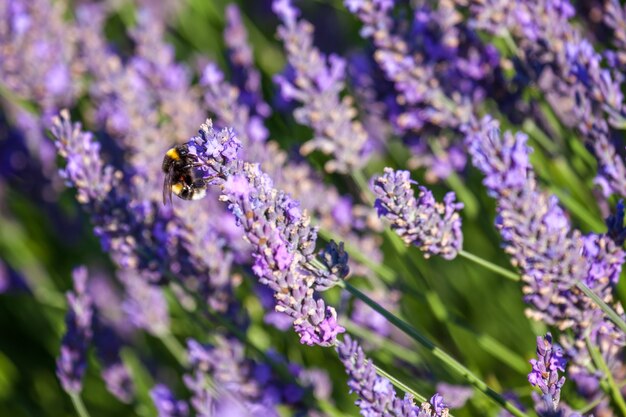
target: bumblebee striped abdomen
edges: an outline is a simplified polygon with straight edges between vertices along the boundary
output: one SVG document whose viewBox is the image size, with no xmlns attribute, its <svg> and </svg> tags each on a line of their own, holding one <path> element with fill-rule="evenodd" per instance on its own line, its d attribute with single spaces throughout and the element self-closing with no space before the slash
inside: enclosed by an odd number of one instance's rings
<svg viewBox="0 0 626 417">
<path fill-rule="evenodd" d="M 165 174 L 163 189 L 163 200 L 165 205 L 169 199 L 170 203 L 172 193 L 185 200 L 197 200 L 203 198 L 206 194 L 207 185 L 206 180 L 195 173 L 195 169 L 198 165 L 195 155 L 190 154 L 187 145 L 178 145 L 171 148 L 166 152 L 162 165 L 162 169 Z"/>
</svg>

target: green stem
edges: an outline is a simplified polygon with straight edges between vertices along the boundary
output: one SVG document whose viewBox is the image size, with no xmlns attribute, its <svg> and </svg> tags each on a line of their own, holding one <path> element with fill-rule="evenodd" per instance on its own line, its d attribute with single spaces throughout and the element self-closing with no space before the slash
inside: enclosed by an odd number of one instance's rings
<svg viewBox="0 0 626 417">
<path fill-rule="evenodd" d="M 416 366 L 423 362 L 419 354 L 413 350 L 405 347 L 396 343 L 394 343 L 385 337 L 379 335 L 368 329 L 353 323 L 351 321 L 347 321 L 344 326 L 351 334 L 355 335 L 364 340 L 366 340 L 376 346 L 403 360 Z"/>
<path fill-rule="evenodd" d="M 465 379 L 469 383 L 485 394 L 490 399 L 517 417 L 529 417 L 527 415 L 505 399 L 498 393 L 492 389 L 483 381 L 475 375 L 467 368 L 447 353 L 441 349 L 406 322 L 400 319 L 387 310 L 356 288 L 347 282 L 343 281 L 339 285 L 364 302 L 377 312 L 383 316 L 391 323 L 421 345 L 430 350 L 433 355 L 458 375 Z"/>
<path fill-rule="evenodd" d="M 500 275 L 504 277 L 513 281 L 520 281 L 520 276 L 513 272 L 488 261 L 480 257 L 468 252 L 464 250 L 460 250 L 458 254 L 462 257 L 475 263 Z"/>
<path fill-rule="evenodd" d="M 69 393 L 69 395 L 72 401 L 74 407 L 78 416 L 81 417 L 90 417 L 90 415 L 85 406 L 84 403 L 81 398 L 79 393 Z"/>
<path fill-rule="evenodd" d="M 561 203 L 574 215 L 587 224 L 595 232 L 606 230 L 606 225 L 595 216 L 581 203 L 558 187 L 550 187 L 550 191 L 557 196 Z"/>
<path fill-rule="evenodd" d="M 595 293 L 581 281 L 577 281 L 576 286 L 596 304 L 625 334 L 626 332 L 626 322 L 608 305 Z M 520 281 L 520 277 L 511 271 L 507 270 L 468 252 L 462 250 L 459 251 L 459 255 L 480 265 L 501 275 L 506 278 L 516 281 Z"/>
<path fill-rule="evenodd" d="M 595 302 L 614 323 L 626 334 L 626 322 L 608 305 L 595 293 L 581 281 L 577 281 L 576 285 L 581 291 Z"/>
<path fill-rule="evenodd" d="M 381 377 L 386 378 L 395 386 L 406 393 L 413 395 L 415 399 L 419 402 L 423 402 L 427 401 L 427 398 L 421 395 L 411 388 L 378 366 L 374 364 L 373 365 L 376 371 Z"/>
<path fill-rule="evenodd" d="M 596 346 L 594 346 L 588 336 L 585 337 L 587 347 L 593 360 L 597 367 L 605 374 L 608 384 L 609 393 L 620 411 L 622 416 L 626 417 L 626 403 L 623 396 L 621 394 L 620 390 L 615 381 L 607 364 Z"/>
<path fill-rule="evenodd" d="M 187 364 L 185 349 L 175 337 L 170 333 L 168 332 L 159 336 L 159 338 L 163 344 L 172 355 L 181 365 L 186 366 Z"/>
<path fill-rule="evenodd" d="M 479 207 L 477 199 L 464 183 L 456 172 L 452 171 L 445 180 L 446 184 L 455 192 L 459 200 L 464 204 L 463 212 L 469 219 L 475 219 L 478 214 Z"/>
</svg>

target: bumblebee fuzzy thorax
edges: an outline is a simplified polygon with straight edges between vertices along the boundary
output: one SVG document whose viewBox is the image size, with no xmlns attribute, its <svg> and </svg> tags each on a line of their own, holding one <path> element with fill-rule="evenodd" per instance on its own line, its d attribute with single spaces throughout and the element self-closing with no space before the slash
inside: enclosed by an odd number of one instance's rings
<svg viewBox="0 0 626 417">
<path fill-rule="evenodd" d="M 178 145 L 169 149 L 165 154 L 162 165 L 162 169 L 165 174 L 163 189 L 163 200 L 165 205 L 169 199 L 170 203 L 172 193 L 185 200 L 197 200 L 203 198 L 206 194 L 207 183 L 205 179 L 197 175 L 195 168 L 199 165 L 196 156 L 190 153 L 186 145 Z"/>
</svg>

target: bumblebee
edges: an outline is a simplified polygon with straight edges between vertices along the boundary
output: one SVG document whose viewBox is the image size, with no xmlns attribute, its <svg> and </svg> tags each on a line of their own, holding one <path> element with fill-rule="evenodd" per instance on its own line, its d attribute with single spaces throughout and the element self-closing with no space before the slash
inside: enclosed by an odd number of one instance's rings
<svg viewBox="0 0 626 417">
<path fill-rule="evenodd" d="M 196 168 L 201 165 L 195 155 L 190 153 L 187 145 L 176 145 L 168 150 L 163 158 L 162 169 L 165 174 L 163 189 L 163 203 L 166 204 L 172 200 L 172 193 L 185 200 L 198 200 L 205 197 L 208 185 L 206 180 L 198 175 Z"/>
</svg>

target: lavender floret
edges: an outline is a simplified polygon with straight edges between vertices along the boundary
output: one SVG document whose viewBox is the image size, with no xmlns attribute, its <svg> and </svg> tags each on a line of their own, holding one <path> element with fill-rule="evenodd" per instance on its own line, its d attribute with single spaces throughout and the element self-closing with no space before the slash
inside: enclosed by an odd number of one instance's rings
<svg viewBox="0 0 626 417">
<path fill-rule="evenodd" d="M 462 239 L 461 220 L 458 210 L 463 209 L 463 204 L 456 202 L 454 192 L 449 192 L 444 198 L 443 203 L 437 203 L 432 194 L 426 187 L 420 186 L 417 200 L 411 187 L 413 182 L 408 171 L 395 171 L 390 168 L 385 168 L 385 175 L 375 178 L 372 189 L 377 198 L 375 204 L 380 217 L 385 217 L 391 224 L 392 229 L 400 236 L 407 245 L 411 244 L 417 246 L 424 252 L 424 256 L 439 255 L 446 259 L 454 259 L 462 246 Z"/>
</svg>

